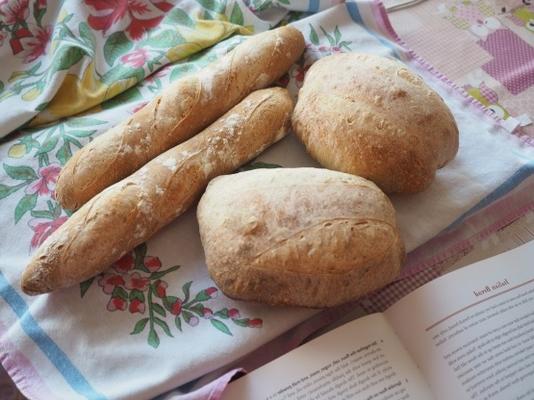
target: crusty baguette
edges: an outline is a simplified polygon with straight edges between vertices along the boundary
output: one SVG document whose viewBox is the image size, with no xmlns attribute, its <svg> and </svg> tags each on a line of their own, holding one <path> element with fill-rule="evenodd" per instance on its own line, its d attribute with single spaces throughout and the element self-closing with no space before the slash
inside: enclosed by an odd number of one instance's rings
<svg viewBox="0 0 534 400">
<path fill-rule="evenodd" d="M 73 285 L 101 272 L 125 253 L 149 238 L 162 227 L 184 212 L 199 196 L 209 180 L 218 175 L 231 172 L 260 153 L 264 149 L 285 135 L 289 127 L 293 103 L 286 89 L 272 88 L 254 92 L 210 126 L 196 136 L 158 156 L 132 175 L 106 189 L 83 206 L 42 244 L 23 273 L 21 285 L 26 294 L 38 294 Z"/>
<path fill-rule="evenodd" d="M 75 210 L 105 188 L 134 172 L 147 162 L 168 149 L 188 139 L 226 112 L 254 90 L 267 87 L 283 75 L 304 51 L 304 38 L 298 30 L 289 25 L 253 36 L 226 55 L 203 70 L 178 80 L 172 84 L 148 104 L 125 121 L 98 137 L 76 153 L 62 169 L 56 188 L 56 198 L 65 209 Z"/>
<path fill-rule="evenodd" d="M 398 274 L 404 258 L 404 248 L 396 223 L 395 210 L 387 197 L 373 182 L 349 174 L 317 168 L 279 168 L 275 169 L 259 169 L 216 178 L 210 182 L 198 205 L 197 212 L 200 233 L 209 273 L 221 290 L 229 297 L 278 305 L 295 305 L 311 307 L 333 306 L 353 300 L 392 281 Z"/>
<path fill-rule="evenodd" d="M 437 169 L 442 167 L 457 154 L 459 142 L 458 130 L 453 116 L 441 97 L 418 76 L 407 69 L 405 65 L 397 61 L 371 54 L 345 53 L 328 56 L 316 62 L 307 72 L 292 119 L 293 129 L 314 159 L 327 168 L 357 175 L 371 180 L 387 193 L 412 193 L 424 190 L 433 182 Z"/>
</svg>

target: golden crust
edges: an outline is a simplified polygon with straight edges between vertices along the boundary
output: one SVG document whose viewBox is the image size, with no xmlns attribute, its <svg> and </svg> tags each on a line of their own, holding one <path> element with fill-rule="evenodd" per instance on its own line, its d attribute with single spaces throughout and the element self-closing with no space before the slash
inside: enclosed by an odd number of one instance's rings
<svg viewBox="0 0 534 400">
<path fill-rule="evenodd" d="M 257 155 L 267 147 L 283 137 L 288 132 L 293 103 L 287 90 L 278 88 L 255 91 L 213 124 L 191 139 L 158 156 L 132 175 L 111 186 L 93 198 L 75 213 L 43 243 L 34 255 L 23 273 L 21 285 L 26 294 L 38 294 L 73 285 L 100 273 L 125 253 L 148 239 L 162 227 L 184 212 L 200 195 L 210 179 L 218 175 L 231 172 Z"/>
<path fill-rule="evenodd" d="M 114 127 L 75 153 L 62 170 L 56 186 L 56 198 L 64 208 L 75 210 L 105 188 L 134 172 L 159 154 L 191 137 L 223 114 L 254 90 L 269 86 L 285 73 L 304 51 L 304 39 L 298 29 L 287 26 L 253 36 L 223 57 L 199 72 L 185 77 L 173 83 L 158 96 L 124 122 Z"/>
<path fill-rule="evenodd" d="M 326 57 L 318 61 L 309 69 L 302 87 L 292 120 L 294 130 L 312 156 L 325 167 L 361 176 L 371 180 L 386 192 L 418 192 L 427 188 L 434 179 L 436 169 L 440 168 L 454 157 L 458 149 L 458 130 L 452 115 L 440 96 L 425 84 L 422 79 L 407 70 L 403 64 L 383 57 L 354 53 L 347 53 Z"/>
<path fill-rule="evenodd" d="M 251 171 L 217 178 L 210 183 L 197 208 L 199 227 L 210 275 L 225 294 L 233 298 L 256 301 L 271 304 L 317 307 L 332 306 L 353 300 L 392 281 L 398 275 L 404 256 L 404 248 L 397 229 L 394 209 L 386 196 L 371 182 L 349 174 L 314 168 L 281 169 L 252 170 Z"/>
</svg>

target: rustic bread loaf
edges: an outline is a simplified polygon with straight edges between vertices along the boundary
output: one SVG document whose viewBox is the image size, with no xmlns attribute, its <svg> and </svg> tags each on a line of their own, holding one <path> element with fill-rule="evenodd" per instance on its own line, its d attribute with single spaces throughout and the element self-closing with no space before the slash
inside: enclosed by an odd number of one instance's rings
<svg viewBox="0 0 534 400">
<path fill-rule="evenodd" d="M 311 307 L 332 306 L 353 300 L 392 281 L 398 275 L 404 256 L 404 249 L 396 224 L 395 212 L 389 200 L 375 184 L 362 178 L 340 172 L 314 168 L 274 169 L 260 169 L 219 177 L 210 182 L 198 205 L 197 214 L 202 242 L 210 275 L 223 292 L 230 297 L 278 305 L 295 305 Z"/>
<path fill-rule="evenodd" d="M 38 294 L 73 285 L 101 272 L 125 253 L 149 238 L 162 227 L 184 212 L 200 195 L 210 179 L 218 175 L 231 172 L 257 155 L 268 146 L 280 139 L 286 134 L 289 127 L 293 103 L 286 89 L 272 88 L 254 92 L 213 124 L 191 139 L 158 156 L 132 175 L 106 189 L 83 206 L 43 243 L 33 256 L 22 277 L 22 290 L 28 294 Z"/>
<path fill-rule="evenodd" d="M 256 35 L 239 45 L 229 53 L 203 70 L 174 82 L 148 104 L 125 121 L 98 137 L 74 154 L 62 170 L 56 186 L 56 198 L 65 209 L 75 210 L 105 188 L 136 171 L 151 159 L 197 133 L 235 105 L 254 90 L 269 86 L 285 73 L 304 51 L 304 39 L 298 30 L 290 26 L 286 26 Z"/>
<path fill-rule="evenodd" d="M 316 62 L 308 71 L 301 90 L 292 120 L 294 130 L 312 156 L 325 167 L 361 176 L 371 180 L 386 192 L 419 192 L 428 187 L 434 179 L 435 171 L 454 157 L 458 149 L 458 131 L 454 118 L 440 96 L 401 63 L 381 56 L 353 53 L 347 53 L 326 57 Z"/>
</svg>

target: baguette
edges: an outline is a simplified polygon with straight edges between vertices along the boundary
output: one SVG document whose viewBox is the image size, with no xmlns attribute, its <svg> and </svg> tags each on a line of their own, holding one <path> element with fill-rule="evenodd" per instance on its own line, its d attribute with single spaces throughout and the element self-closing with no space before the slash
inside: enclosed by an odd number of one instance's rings
<svg viewBox="0 0 534 400">
<path fill-rule="evenodd" d="M 199 72 L 180 79 L 172 84 L 143 108 L 122 123 L 114 127 L 88 144 L 74 155 L 64 167 L 58 179 L 56 190 L 56 198 L 64 209 L 75 210 L 105 188 L 134 172 L 159 154 L 188 139 L 222 115 L 254 90 L 267 87 L 280 78 L 300 56 L 304 49 L 304 38 L 298 30 L 290 26 L 286 26 L 256 35 L 238 46 L 219 60 Z"/>
<path fill-rule="evenodd" d="M 37 251 L 23 273 L 21 284 L 23 292 L 32 295 L 44 293 L 81 282 L 103 271 L 128 251 L 148 239 L 162 227 L 184 212 L 198 198 L 210 179 L 221 174 L 229 173 L 256 156 L 268 146 L 282 138 L 289 128 L 293 103 L 286 89 L 272 88 L 254 92 L 213 124 L 191 139 L 158 156 L 132 175 L 111 186 L 89 201 L 49 237 Z"/>
</svg>

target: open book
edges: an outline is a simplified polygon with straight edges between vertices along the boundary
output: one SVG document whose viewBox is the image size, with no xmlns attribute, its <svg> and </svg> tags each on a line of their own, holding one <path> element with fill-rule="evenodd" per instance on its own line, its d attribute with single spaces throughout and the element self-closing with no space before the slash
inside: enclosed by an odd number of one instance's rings
<svg viewBox="0 0 534 400">
<path fill-rule="evenodd" d="M 230 384 L 222 399 L 229 400 L 261 399 L 266 400 L 334 399 L 373 400 L 438 399 L 442 400 L 473 399 L 525 400 L 534 398 L 534 241 L 516 249 L 450 273 L 423 286 L 397 302 L 384 313 L 369 315 L 341 326 L 269 363 Z"/>
</svg>

